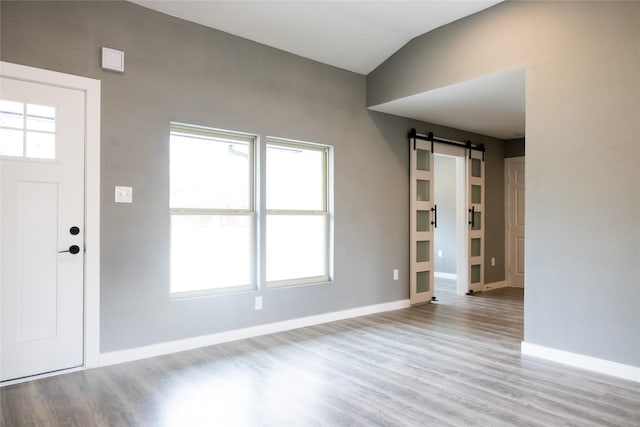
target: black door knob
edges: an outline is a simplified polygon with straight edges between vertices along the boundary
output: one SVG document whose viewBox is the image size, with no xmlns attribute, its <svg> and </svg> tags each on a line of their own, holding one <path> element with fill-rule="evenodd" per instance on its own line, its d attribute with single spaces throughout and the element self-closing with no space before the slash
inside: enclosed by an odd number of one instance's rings
<svg viewBox="0 0 640 427">
<path fill-rule="evenodd" d="M 72 226 L 69 231 L 71 235 L 78 235 L 80 231 L 79 227 L 75 226 Z"/>
<path fill-rule="evenodd" d="M 71 245 L 68 250 L 63 251 L 59 251 L 59 253 L 64 253 L 68 252 L 72 254 L 78 254 L 80 251 L 80 249 L 78 245 Z"/>
</svg>

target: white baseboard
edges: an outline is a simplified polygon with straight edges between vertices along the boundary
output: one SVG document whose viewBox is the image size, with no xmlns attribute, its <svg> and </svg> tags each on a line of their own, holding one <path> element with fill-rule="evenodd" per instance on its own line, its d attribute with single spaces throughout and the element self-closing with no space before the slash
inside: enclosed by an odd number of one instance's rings
<svg viewBox="0 0 640 427">
<path fill-rule="evenodd" d="M 592 371 L 609 375 L 620 378 L 637 382 L 640 382 L 640 367 L 632 366 L 580 354 L 569 352 L 529 343 L 523 341 L 521 344 L 521 354 L 536 357 L 559 363 Z"/>
<path fill-rule="evenodd" d="M 436 278 L 449 279 L 453 280 L 457 280 L 457 275 L 458 274 L 454 273 L 434 272 L 434 277 Z"/>
<path fill-rule="evenodd" d="M 506 281 L 499 281 L 501 282 L 496 282 L 488 283 L 484 285 L 484 291 L 491 290 L 505 287 L 509 286 L 508 285 Z"/>
<path fill-rule="evenodd" d="M 100 354 L 100 366 L 105 366 L 137 360 L 173 353 L 212 345 L 280 332 L 329 322 L 377 313 L 402 309 L 410 306 L 409 300 L 401 300 L 392 302 L 361 307 L 272 323 L 190 338 L 129 349 Z"/>
</svg>

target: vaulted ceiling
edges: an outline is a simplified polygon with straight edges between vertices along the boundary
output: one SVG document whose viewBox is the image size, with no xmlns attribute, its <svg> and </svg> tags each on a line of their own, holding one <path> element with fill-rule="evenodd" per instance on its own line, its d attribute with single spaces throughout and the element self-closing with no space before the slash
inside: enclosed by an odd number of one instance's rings
<svg viewBox="0 0 640 427">
<path fill-rule="evenodd" d="M 500 0 L 368 1 L 252 1 L 134 0 L 133 3 L 176 17 L 210 27 L 333 66 L 366 75 L 413 38 L 497 4 Z M 433 90 L 373 107 L 374 110 L 431 122 L 505 139 L 518 137 L 524 135 L 524 70 L 509 70 L 498 74 Z"/>
</svg>

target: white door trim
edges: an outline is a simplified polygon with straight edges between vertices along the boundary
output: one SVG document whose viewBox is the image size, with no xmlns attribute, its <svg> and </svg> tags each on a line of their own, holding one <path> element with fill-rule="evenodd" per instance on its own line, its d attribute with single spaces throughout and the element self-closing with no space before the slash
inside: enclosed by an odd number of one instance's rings
<svg viewBox="0 0 640 427">
<path fill-rule="evenodd" d="M 469 280 L 468 273 L 469 269 L 468 254 L 468 236 L 469 232 L 466 213 L 466 198 L 468 185 L 466 174 L 466 151 L 459 147 L 450 147 L 453 148 L 459 148 L 458 152 L 455 156 L 456 162 L 456 220 L 457 272 L 457 295 L 465 295 L 469 290 Z"/>
<path fill-rule="evenodd" d="M 435 273 L 435 277 L 441 277 L 456 280 L 456 293 L 461 296 L 466 294 L 469 289 L 469 280 L 468 273 L 469 269 L 468 252 L 468 235 L 469 231 L 467 221 L 466 207 L 467 201 L 466 197 L 468 184 L 466 174 L 467 151 L 464 147 L 448 145 L 436 142 L 434 144 L 434 156 L 446 156 L 455 159 L 456 191 L 456 256 L 456 274 L 450 275 L 446 275 L 446 273 Z"/>
<path fill-rule="evenodd" d="M 505 276 L 506 286 L 512 287 L 516 285 L 511 282 L 511 278 L 509 273 L 511 264 L 513 261 L 510 254 L 511 236 L 509 224 L 510 205 L 509 188 L 508 184 L 509 180 L 509 174 L 513 163 L 517 161 L 524 161 L 526 157 L 523 156 L 504 158 L 504 195 L 505 217 L 505 240 L 504 244 L 505 252 Z M 526 228 L 526 221 L 525 226 Z"/>
<path fill-rule="evenodd" d="M 84 319 L 84 368 L 99 366 L 100 344 L 99 326 L 100 314 L 100 158 L 100 110 L 101 84 L 99 80 L 0 61 L 0 75 L 6 77 L 27 81 L 80 90 L 85 92 L 85 133 L 85 258 L 84 281 L 85 296 Z"/>
</svg>

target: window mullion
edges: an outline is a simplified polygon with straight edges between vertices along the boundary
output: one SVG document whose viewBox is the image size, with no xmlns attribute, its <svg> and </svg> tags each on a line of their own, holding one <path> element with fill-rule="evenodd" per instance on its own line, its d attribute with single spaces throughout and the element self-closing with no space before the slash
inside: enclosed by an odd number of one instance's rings
<svg viewBox="0 0 640 427">
<path fill-rule="evenodd" d="M 173 215 L 254 215 L 256 211 L 250 210 L 217 209 L 197 208 L 171 208 L 169 212 Z"/>
<path fill-rule="evenodd" d="M 293 216 L 298 215 L 303 216 L 307 215 L 314 216 L 327 215 L 327 211 L 323 210 L 276 210 L 272 209 L 267 211 L 267 215 L 291 215 Z"/>
</svg>

